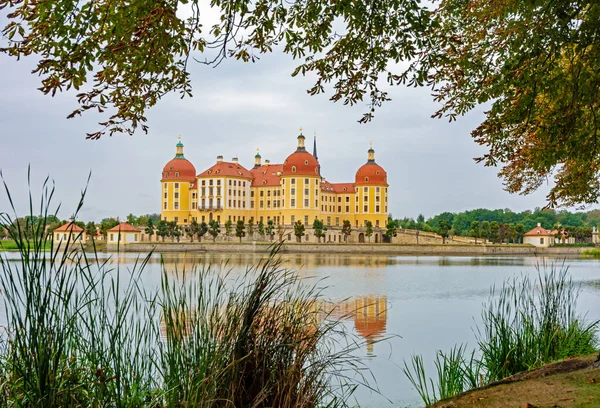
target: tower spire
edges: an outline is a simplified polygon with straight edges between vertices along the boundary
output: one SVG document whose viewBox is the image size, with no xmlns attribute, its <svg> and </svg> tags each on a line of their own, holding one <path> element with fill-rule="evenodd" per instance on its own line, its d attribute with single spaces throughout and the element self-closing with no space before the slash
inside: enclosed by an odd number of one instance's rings
<svg viewBox="0 0 600 408">
<path fill-rule="evenodd" d="M 261 166 L 261 156 L 259 152 L 259 148 L 257 146 L 256 152 L 254 164 L 254 168 L 257 168 Z"/>
<path fill-rule="evenodd" d="M 366 163 L 375 163 L 374 154 L 375 151 L 374 150 L 372 146 L 372 142 L 370 142 L 370 147 L 368 151 L 368 162 Z"/>
<path fill-rule="evenodd" d="M 317 149 L 316 132 L 315 130 L 314 138 L 313 155 L 315 158 L 316 159 L 318 160 Z"/>
<path fill-rule="evenodd" d="M 298 140 L 297 152 L 304 152 L 306 151 L 305 146 L 305 137 L 302 133 L 302 128 L 300 128 L 300 133 L 297 138 Z"/>
<path fill-rule="evenodd" d="M 184 146 L 181 141 L 181 136 L 178 136 L 178 142 L 176 145 L 176 153 L 175 158 L 186 158 L 184 157 L 183 148 Z"/>
</svg>

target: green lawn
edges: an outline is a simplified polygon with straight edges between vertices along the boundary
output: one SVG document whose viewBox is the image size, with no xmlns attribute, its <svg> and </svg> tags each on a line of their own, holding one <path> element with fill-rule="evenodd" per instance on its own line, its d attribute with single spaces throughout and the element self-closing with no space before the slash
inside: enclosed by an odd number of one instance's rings
<svg viewBox="0 0 600 408">
<path fill-rule="evenodd" d="M 0 251 L 14 251 L 18 250 L 17 243 L 13 240 L 0 240 Z M 48 240 L 45 245 L 45 250 L 49 250 L 51 244 Z"/>
</svg>

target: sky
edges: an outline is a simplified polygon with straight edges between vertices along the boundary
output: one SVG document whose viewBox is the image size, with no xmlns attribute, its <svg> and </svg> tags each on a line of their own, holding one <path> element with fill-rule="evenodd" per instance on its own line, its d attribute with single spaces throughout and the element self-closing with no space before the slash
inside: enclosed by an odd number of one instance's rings
<svg viewBox="0 0 600 408">
<path fill-rule="evenodd" d="M 105 136 L 97 141 L 85 140 L 86 132 L 98 130 L 98 116 L 86 115 L 73 119 L 65 118 L 77 106 L 74 92 L 47 96 L 38 91 L 39 78 L 30 73 L 37 61 L 33 58 L 17 61 L 0 53 L 0 169 L 19 214 L 26 214 L 28 196 L 27 173 L 31 165 L 33 197 L 38 200 L 42 182 L 48 175 L 55 184 L 54 205 L 61 204 L 59 216 L 66 219 L 73 214 L 90 175 L 85 201 L 78 218 L 87 221 L 98 221 L 106 217 L 160 212 L 160 177 L 163 166 L 174 157 L 177 137 L 181 135 L 186 157 L 194 164 L 198 173 L 211 166 L 220 154 L 227 160 L 238 156 L 242 165 L 251 169 L 257 146 L 263 158 L 279 164 L 295 150 L 300 126 L 311 147 L 313 133 L 317 136 L 318 154 L 323 176 L 330 182 L 352 182 L 357 169 L 366 162 L 369 144 L 372 140 L 376 160 L 388 173 L 390 211 L 396 219 L 424 214 L 426 218 L 445 211 L 456 212 L 478 208 L 508 208 L 518 211 L 545 206 L 548 184 L 529 197 L 505 193 L 497 168 L 487 168 L 472 159 L 486 152 L 472 140 L 470 133 L 483 119 L 483 108 L 477 108 L 456 122 L 430 118 L 438 108 L 427 88 L 394 87 L 389 89 L 392 100 L 376 111 L 374 120 L 366 124 L 357 123 L 368 106 L 360 105 L 352 107 L 329 101 L 331 90 L 325 95 L 311 96 L 305 91 L 312 86 L 314 77 L 290 77 L 296 63 L 289 56 L 277 53 L 263 56 L 255 64 L 226 59 L 218 68 L 192 63 L 190 69 L 194 97 L 181 99 L 176 95 L 168 95 L 147 113 L 149 132 L 145 134 Z M 10 210 L 6 194 L 0 191 L 0 212 Z"/>
</svg>

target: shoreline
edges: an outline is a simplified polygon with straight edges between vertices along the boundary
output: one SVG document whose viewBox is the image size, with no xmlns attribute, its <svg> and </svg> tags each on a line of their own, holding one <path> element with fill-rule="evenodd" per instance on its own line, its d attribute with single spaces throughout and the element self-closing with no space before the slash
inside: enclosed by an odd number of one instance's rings
<svg viewBox="0 0 600 408">
<path fill-rule="evenodd" d="M 281 253 L 314 253 L 399 255 L 463 256 L 498 255 L 525 256 L 581 256 L 581 252 L 591 247 L 557 247 L 541 248 L 525 245 L 498 244 L 486 245 L 452 244 L 381 244 L 326 243 L 321 244 L 301 243 L 286 243 L 282 244 Z M 147 243 L 130 244 L 119 247 L 107 245 L 106 252 L 184 252 L 247 253 L 268 253 L 273 242 L 220 242 L 216 243 L 210 242 L 192 243 L 155 242 Z"/>
</svg>

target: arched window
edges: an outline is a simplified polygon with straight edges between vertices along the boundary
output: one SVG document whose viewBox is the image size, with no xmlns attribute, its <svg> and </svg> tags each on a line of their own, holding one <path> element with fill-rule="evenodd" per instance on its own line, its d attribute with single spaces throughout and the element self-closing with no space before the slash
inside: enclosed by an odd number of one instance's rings
<svg viewBox="0 0 600 408">
<path fill-rule="evenodd" d="M 294 172 L 296 172 L 296 167 L 294 166 L 292 166 L 292 172 L 296 173 Z"/>
<path fill-rule="evenodd" d="M 308 165 L 308 160 L 305 160 L 304 164 L 307 165 Z"/>
<path fill-rule="evenodd" d="M 369 180 L 369 178 L 367 177 L 365 177 L 365 182 L 368 182 Z"/>
<path fill-rule="evenodd" d="M 179 177 L 179 172 L 175 172 L 175 177 Z"/>
</svg>

